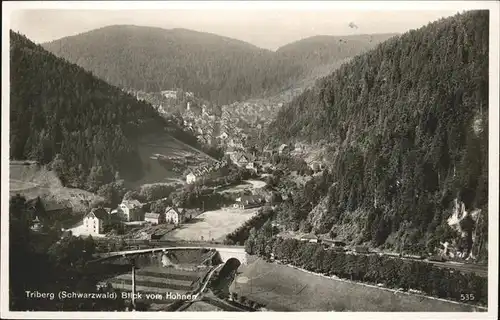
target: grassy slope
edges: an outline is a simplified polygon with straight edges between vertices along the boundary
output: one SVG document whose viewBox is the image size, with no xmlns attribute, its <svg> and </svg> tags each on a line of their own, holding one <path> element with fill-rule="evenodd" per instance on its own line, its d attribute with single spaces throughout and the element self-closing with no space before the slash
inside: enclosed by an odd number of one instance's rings
<svg viewBox="0 0 500 320">
<path fill-rule="evenodd" d="M 139 153 L 144 166 L 149 166 L 149 169 L 145 169 L 145 174 L 143 178 L 130 184 L 130 186 L 135 187 L 144 184 L 164 182 L 180 182 L 184 180 L 182 173 L 176 172 L 165 168 L 156 160 L 151 159 L 151 156 L 158 154 L 168 157 L 178 157 L 182 158 L 190 155 L 195 157 L 198 164 L 199 164 L 209 161 L 209 157 L 200 151 L 178 141 L 167 134 L 164 134 L 160 136 L 152 136 L 144 137 L 139 145 Z"/>
<path fill-rule="evenodd" d="M 18 193 L 29 199 L 35 198 L 39 196 L 43 199 L 52 200 L 58 202 L 68 202 L 72 207 L 74 212 L 83 212 L 87 210 L 90 203 L 97 200 L 102 200 L 100 197 L 90 192 L 80 189 L 63 187 L 61 182 L 54 172 L 49 170 L 45 166 L 31 165 L 23 165 L 22 162 L 13 162 L 10 164 L 9 181 L 10 196 Z"/>
</svg>

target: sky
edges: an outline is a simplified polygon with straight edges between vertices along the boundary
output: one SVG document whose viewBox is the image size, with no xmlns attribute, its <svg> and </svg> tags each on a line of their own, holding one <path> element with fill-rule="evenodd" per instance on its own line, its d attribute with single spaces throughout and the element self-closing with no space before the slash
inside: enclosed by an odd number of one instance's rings
<svg viewBox="0 0 500 320">
<path fill-rule="evenodd" d="M 10 21 L 11 29 L 22 33 L 35 42 L 41 43 L 111 25 L 124 24 L 159 27 L 167 29 L 174 28 L 183 28 L 216 34 L 242 40 L 263 48 L 274 50 L 285 44 L 315 35 L 341 35 L 387 33 L 401 33 L 421 27 L 432 21 L 456 14 L 459 10 L 423 11 L 392 11 L 326 10 L 286 10 L 280 9 L 258 10 L 245 9 L 183 10 L 176 9 L 136 10 L 97 10 L 40 9 L 36 10 L 17 10 L 12 13 Z"/>
</svg>

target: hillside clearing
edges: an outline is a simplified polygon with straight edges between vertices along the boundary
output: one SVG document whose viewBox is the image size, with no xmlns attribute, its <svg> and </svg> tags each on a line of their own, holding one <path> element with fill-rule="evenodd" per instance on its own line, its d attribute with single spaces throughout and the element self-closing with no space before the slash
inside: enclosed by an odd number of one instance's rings
<svg viewBox="0 0 500 320">
<path fill-rule="evenodd" d="M 198 150 L 179 141 L 168 134 L 164 134 L 160 136 L 147 136 L 142 139 L 139 145 L 139 152 L 143 165 L 145 168 L 144 176 L 139 180 L 126 183 L 132 187 L 137 187 L 144 184 L 163 183 L 184 183 L 184 178 L 183 173 L 185 169 L 205 163 L 212 160 L 205 154 Z M 193 160 L 185 167 L 181 166 L 177 167 L 163 164 L 156 159 L 158 155 L 170 159 L 178 159 L 182 161 L 188 157 Z"/>
<path fill-rule="evenodd" d="M 84 190 L 64 187 L 55 172 L 49 170 L 44 166 L 40 166 L 36 164 L 27 164 L 17 161 L 11 161 L 9 168 L 9 189 L 10 197 L 18 193 L 28 199 L 39 197 L 45 200 L 54 201 L 60 203 L 68 203 L 72 208 L 74 212 L 86 212 L 93 201 L 104 200 L 100 196 Z"/>
</svg>

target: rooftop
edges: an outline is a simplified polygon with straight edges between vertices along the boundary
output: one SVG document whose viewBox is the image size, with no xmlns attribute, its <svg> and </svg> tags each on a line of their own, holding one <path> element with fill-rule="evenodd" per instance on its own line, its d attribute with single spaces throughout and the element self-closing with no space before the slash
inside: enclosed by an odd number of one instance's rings
<svg viewBox="0 0 500 320">
<path fill-rule="evenodd" d="M 145 214 L 145 218 L 156 219 L 157 219 L 162 215 L 159 213 L 148 212 L 146 213 Z"/>
<path fill-rule="evenodd" d="M 101 220 L 103 220 L 107 219 L 108 215 L 107 211 L 104 208 L 100 207 L 98 208 L 93 208 L 87 215 L 93 214 L 95 217 Z"/>
<path fill-rule="evenodd" d="M 45 211 L 50 211 L 61 210 L 69 208 L 71 208 L 72 207 L 67 204 L 60 203 L 53 200 L 43 200 L 43 206 Z"/>
<path fill-rule="evenodd" d="M 123 200 L 122 203 L 123 204 L 129 208 L 133 208 L 141 206 L 141 203 L 137 200 L 133 199 L 129 199 L 127 200 Z"/>
<path fill-rule="evenodd" d="M 304 235 L 300 238 L 303 239 L 318 239 L 318 237 L 313 234 L 307 234 L 305 235 Z"/>
</svg>

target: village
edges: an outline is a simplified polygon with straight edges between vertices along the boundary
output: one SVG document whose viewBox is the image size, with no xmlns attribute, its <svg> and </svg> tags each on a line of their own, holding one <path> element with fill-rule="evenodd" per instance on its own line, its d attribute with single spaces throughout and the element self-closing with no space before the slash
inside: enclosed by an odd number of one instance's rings
<svg viewBox="0 0 500 320">
<path fill-rule="evenodd" d="M 300 145 L 295 146 L 283 144 L 275 148 L 268 146 L 260 152 L 245 150 L 242 144 L 230 141 L 223 160 L 210 162 L 193 167 L 183 167 L 183 184 L 176 184 L 177 192 L 185 192 L 197 190 L 205 200 L 195 201 L 187 205 L 186 201 L 177 200 L 170 202 L 167 197 L 150 201 L 143 201 L 125 196 L 116 207 L 108 207 L 101 205 L 94 205 L 76 221 L 69 205 L 44 200 L 45 216 L 67 216 L 74 224 L 63 223 L 62 233 L 85 237 L 90 236 L 96 239 L 103 240 L 133 239 L 140 240 L 203 241 L 223 242 L 225 236 L 259 213 L 259 209 L 267 206 L 272 207 L 289 196 L 286 192 L 279 192 L 266 187 L 267 181 L 279 167 L 272 158 L 296 158 L 302 150 Z M 320 161 L 312 161 L 306 166 L 310 174 L 319 174 L 324 167 Z M 35 215 L 32 229 L 37 232 L 43 229 L 43 221 L 54 224 Z M 174 159 L 167 159 L 157 154 L 154 159 L 175 163 Z M 57 209 L 60 213 L 53 213 Z"/>
</svg>

